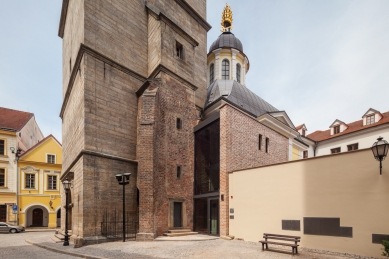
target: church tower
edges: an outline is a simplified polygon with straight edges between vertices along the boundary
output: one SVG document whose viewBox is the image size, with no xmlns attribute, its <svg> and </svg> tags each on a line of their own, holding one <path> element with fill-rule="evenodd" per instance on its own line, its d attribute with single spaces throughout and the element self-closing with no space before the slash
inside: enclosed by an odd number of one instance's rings
<svg viewBox="0 0 389 259">
<path fill-rule="evenodd" d="M 244 86 L 246 85 L 246 74 L 249 69 L 249 61 L 243 50 L 243 46 L 241 42 L 231 31 L 233 28 L 232 24 L 233 20 L 233 15 L 230 7 L 227 3 L 222 14 L 221 28 L 222 34 L 212 43 L 207 56 L 207 64 L 208 68 L 207 77 L 208 84 L 212 84 L 216 80 L 234 80 Z"/>
<path fill-rule="evenodd" d="M 115 212 L 122 213 L 122 190 L 115 178 L 116 174 L 131 173 L 130 184 L 126 186 L 126 208 L 127 220 L 132 223 L 137 233 L 137 240 L 150 240 L 172 228 L 193 228 L 193 195 L 194 151 L 193 128 L 196 124 L 206 98 L 207 72 L 207 32 L 211 27 L 206 21 L 206 0 L 119 0 L 115 1 L 97 0 L 63 0 L 59 29 L 59 35 L 63 41 L 63 102 L 60 115 L 63 124 L 63 170 L 61 180 L 71 180 L 69 215 L 69 226 L 72 231 L 72 239 L 78 245 L 95 242 L 108 236 L 102 227 Z M 62 210 L 62 226 L 64 226 L 65 210 Z M 65 206 L 65 196 L 61 205 Z"/>
</svg>

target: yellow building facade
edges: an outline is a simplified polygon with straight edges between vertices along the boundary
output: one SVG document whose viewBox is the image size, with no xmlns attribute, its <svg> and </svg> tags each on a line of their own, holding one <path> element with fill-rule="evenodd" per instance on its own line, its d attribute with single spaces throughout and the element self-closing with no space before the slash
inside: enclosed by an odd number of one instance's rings
<svg viewBox="0 0 389 259">
<path fill-rule="evenodd" d="M 55 228 L 60 226 L 60 206 L 61 202 L 60 189 L 60 177 L 62 166 L 62 146 L 51 134 L 22 155 L 19 159 L 18 164 L 19 184 L 18 188 L 19 190 L 18 201 L 19 225 L 27 227 L 42 227 Z"/>
</svg>

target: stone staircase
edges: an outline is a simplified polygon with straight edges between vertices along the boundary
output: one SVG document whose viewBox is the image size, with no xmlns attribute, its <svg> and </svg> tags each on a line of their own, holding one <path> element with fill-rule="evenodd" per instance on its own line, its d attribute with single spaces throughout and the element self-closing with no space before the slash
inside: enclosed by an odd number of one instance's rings
<svg viewBox="0 0 389 259">
<path fill-rule="evenodd" d="M 186 236 L 191 235 L 195 235 L 199 233 L 197 232 L 193 232 L 189 229 L 175 229 L 173 230 L 168 230 L 168 232 L 163 234 L 164 236 L 171 237 Z"/>
<path fill-rule="evenodd" d="M 53 237 L 52 235 L 51 238 L 55 243 L 59 243 L 64 242 L 65 236 L 64 232 L 60 231 L 56 231 L 56 233 Z M 68 232 L 69 238 L 72 234 L 72 232 L 70 229 Z"/>
</svg>

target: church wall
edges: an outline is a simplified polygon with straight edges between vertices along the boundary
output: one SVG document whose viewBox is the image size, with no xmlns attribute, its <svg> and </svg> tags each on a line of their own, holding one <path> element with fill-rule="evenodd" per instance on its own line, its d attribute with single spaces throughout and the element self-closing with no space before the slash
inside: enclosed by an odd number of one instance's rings
<svg viewBox="0 0 389 259">
<path fill-rule="evenodd" d="M 140 110 L 138 132 L 139 136 L 137 153 L 139 162 L 138 172 L 139 174 L 138 187 L 140 191 L 140 232 L 155 235 L 161 235 L 169 229 L 173 228 L 172 206 L 174 201 L 183 202 L 183 228 L 193 228 L 193 190 L 194 168 L 194 147 L 193 128 L 197 122 L 198 112 L 193 101 L 194 92 L 181 83 L 166 74 L 160 74 L 161 82 L 153 82 L 139 101 Z M 176 124 L 177 117 L 182 120 L 182 129 L 177 129 Z M 181 166 L 181 177 L 177 179 L 177 166 Z"/>
<path fill-rule="evenodd" d="M 121 0 L 112 1 L 98 0 L 85 0 L 85 44 L 93 49 L 114 60 L 120 64 L 146 77 L 147 71 L 147 18 L 144 0 L 135 0 L 131 1 Z"/>
<path fill-rule="evenodd" d="M 62 141 L 63 151 L 63 170 L 67 170 L 71 163 L 73 162 L 84 147 L 85 142 L 84 138 L 85 138 L 84 124 L 85 116 L 84 85 L 84 80 L 82 76 L 76 76 L 73 86 L 62 120 L 62 135 L 63 143 Z M 83 72 L 83 64 L 82 66 L 84 60 L 81 63 L 81 68 Z"/>
<path fill-rule="evenodd" d="M 86 55 L 85 78 L 85 149 L 128 159 L 136 159 L 136 132 L 137 110 L 137 97 L 135 93 L 140 86 L 142 82 L 119 70 L 91 56 Z"/>
<path fill-rule="evenodd" d="M 149 14 L 148 21 L 148 75 L 150 75 L 157 67 L 161 62 L 161 22 L 159 21 L 154 17 L 150 15 Z"/>
<path fill-rule="evenodd" d="M 226 104 L 220 110 L 220 195 L 224 197 L 220 201 L 220 235 L 229 235 L 229 202 L 228 173 L 233 171 L 266 165 L 288 161 L 289 143 L 288 139 L 257 121 L 253 117 L 249 116 L 236 108 Z M 269 137 L 269 152 L 265 153 L 265 139 Z M 260 133 L 262 136 L 262 145 L 260 151 L 258 143 Z"/>
<path fill-rule="evenodd" d="M 63 80 L 63 96 L 64 98 L 67 89 L 71 73 L 71 70 L 73 70 L 76 59 L 80 46 L 80 44 L 84 42 L 84 0 L 78 0 L 76 1 L 69 1 L 67 16 L 63 39 L 62 54 Z"/>
<path fill-rule="evenodd" d="M 206 19 L 206 0 L 186 0 L 187 3 L 190 4 L 193 9 L 204 19 Z"/>
</svg>

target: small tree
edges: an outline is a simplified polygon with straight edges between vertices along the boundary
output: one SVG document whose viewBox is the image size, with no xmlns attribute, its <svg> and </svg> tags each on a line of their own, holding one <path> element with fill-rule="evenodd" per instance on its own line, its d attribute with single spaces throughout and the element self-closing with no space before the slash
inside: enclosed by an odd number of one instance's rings
<svg viewBox="0 0 389 259">
<path fill-rule="evenodd" d="M 389 241 L 387 240 L 383 240 L 383 244 L 384 248 L 381 250 L 384 250 L 384 252 L 382 252 L 382 255 L 385 256 L 389 258 Z"/>
</svg>

